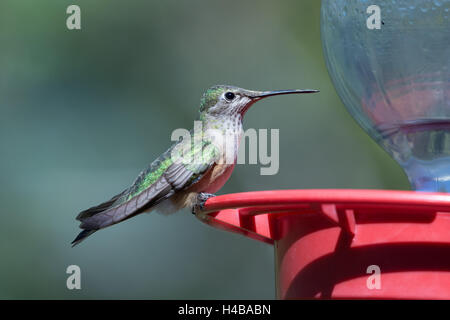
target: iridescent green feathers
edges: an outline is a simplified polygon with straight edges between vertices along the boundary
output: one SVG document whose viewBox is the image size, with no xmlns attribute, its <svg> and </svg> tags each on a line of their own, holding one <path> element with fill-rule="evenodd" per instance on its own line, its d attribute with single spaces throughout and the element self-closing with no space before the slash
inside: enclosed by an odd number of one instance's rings
<svg viewBox="0 0 450 320">
<path fill-rule="evenodd" d="M 225 92 L 230 90 L 233 91 L 244 90 L 234 86 L 224 85 L 216 85 L 206 90 L 201 99 L 200 106 L 200 118 L 202 118 L 202 114 L 206 112 L 217 103 L 221 95 Z"/>
<path fill-rule="evenodd" d="M 207 111 L 208 109 L 216 104 L 221 94 L 225 91 L 225 87 L 223 86 L 214 86 L 206 90 L 201 99 L 200 104 L 200 113 Z"/>
<path fill-rule="evenodd" d="M 214 163 L 218 156 L 218 149 L 201 133 L 196 135 L 192 134 L 189 141 L 182 140 L 174 145 L 151 164 L 148 169 L 142 172 L 131 187 L 126 198 L 127 201 L 140 194 L 159 180 L 164 174 L 168 174 L 170 168 L 178 167 L 179 175 L 174 177 L 173 186 L 176 190 L 190 186 L 195 181 Z M 190 179 L 182 179 L 188 174 Z M 183 175 L 180 171 L 184 171 Z"/>
</svg>

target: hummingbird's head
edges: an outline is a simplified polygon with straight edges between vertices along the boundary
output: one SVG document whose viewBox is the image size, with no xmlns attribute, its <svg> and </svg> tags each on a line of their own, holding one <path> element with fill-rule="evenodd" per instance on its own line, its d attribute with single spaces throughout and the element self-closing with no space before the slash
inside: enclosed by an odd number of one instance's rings
<svg viewBox="0 0 450 320">
<path fill-rule="evenodd" d="M 317 90 L 312 90 L 308 89 L 304 90 L 289 90 L 267 91 L 258 91 L 248 90 L 233 86 L 223 85 L 217 85 L 206 90 L 202 97 L 200 107 L 200 113 L 202 117 L 206 115 L 215 117 L 228 116 L 234 116 L 239 115 L 243 116 L 252 104 L 266 97 L 285 94 L 292 94 L 313 93 L 320 92 Z"/>
</svg>

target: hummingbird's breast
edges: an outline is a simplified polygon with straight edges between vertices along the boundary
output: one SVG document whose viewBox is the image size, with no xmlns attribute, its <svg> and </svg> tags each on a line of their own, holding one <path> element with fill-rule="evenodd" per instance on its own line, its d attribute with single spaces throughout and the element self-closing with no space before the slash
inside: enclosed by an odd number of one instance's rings
<svg viewBox="0 0 450 320">
<path fill-rule="evenodd" d="M 202 178 L 197 182 L 185 190 L 182 191 L 175 194 L 166 201 L 162 203 L 163 206 L 159 208 L 160 212 L 165 213 L 172 213 L 182 208 L 187 207 L 191 208 L 195 205 L 198 193 L 204 192 L 207 193 L 215 193 L 222 188 L 231 175 L 234 168 L 234 164 L 231 165 L 227 164 L 214 164 Z"/>
<path fill-rule="evenodd" d="M 192 191 L 197 192 L 215 193 L 220 190 L 230 177 L 234 168 L 235 164 L 215 164 L 199 182 L 193 186 Z"/>
</svg>

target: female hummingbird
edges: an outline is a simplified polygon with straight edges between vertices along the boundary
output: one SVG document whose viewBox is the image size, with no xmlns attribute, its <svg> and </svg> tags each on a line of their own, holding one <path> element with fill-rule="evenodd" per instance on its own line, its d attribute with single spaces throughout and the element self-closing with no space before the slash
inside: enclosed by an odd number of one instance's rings
<svg viewBox="0 0 450 320">
<path fill-rule="evenodd" d="M 210 88 L 204 93 L 201 99 L 198 121 L 201 125 L 201 131 L 192 131 L 188 139 L 182 139 L 174 144 L 141 173 L 130 187 L 103 203 L 81 212 L 75 219 L 81 221 L 80 228 L 83 229 L 71 244 L 76 245 L 90 235 L 97 231 L 130 218 L 141 213 L 155 210 L 165 213 L 171 213 L 185 207 L 191 207 L 194 213 L 202 209 L 205 201 L 221 188 L 229 178 L 234 168 L 237 158 L 239 144 L 243 131 L 242 119 L 245 113 L 254 103 L 264 98 L 277 95 L 290 94 L 317 93 L 317 90 L 298 90 L 254 91 L 226 85 L 218 85 Z"/>
</svg>

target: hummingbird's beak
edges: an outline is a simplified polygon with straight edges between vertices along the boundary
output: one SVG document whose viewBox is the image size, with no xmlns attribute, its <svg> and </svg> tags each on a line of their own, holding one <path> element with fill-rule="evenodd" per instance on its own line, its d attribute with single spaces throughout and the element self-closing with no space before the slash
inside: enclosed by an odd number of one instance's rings
<svg viewBox="0 0 450 320">
<path fill-rule="evenodd" d="M 319 92 L 319 90 L 307 89 L 304 89 L 300 90 L 282 90 L 270 91 L 256 92 L 248 96 L 252 99 L 260 100 L 261 99 L 272 96 L 290 94 L 298 94 L 311 93 L 315 93 Z"/>
</svg>

